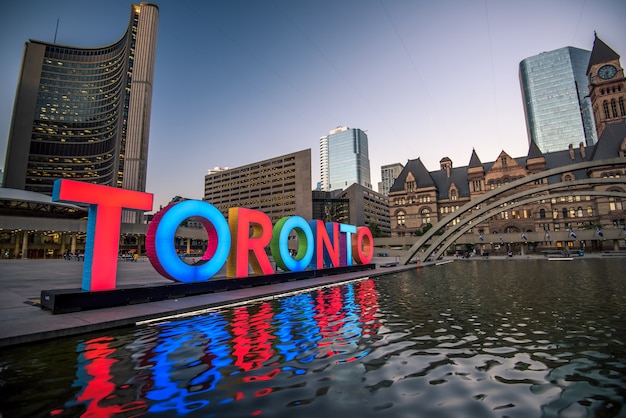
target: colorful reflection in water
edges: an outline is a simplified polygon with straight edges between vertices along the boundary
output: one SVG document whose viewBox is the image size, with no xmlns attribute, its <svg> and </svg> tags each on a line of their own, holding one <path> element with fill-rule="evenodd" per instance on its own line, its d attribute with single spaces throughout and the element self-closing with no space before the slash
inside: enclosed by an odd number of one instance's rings
<svg viewBox="0 0 626 418">
<path fill-rule="evenodd" d="M 527 277 L 520 281 L 510 263 L 478 263 L 462 262 L 429 271 L 436 279 L 414 271 L 311 291 L 122 332 L 90 337 L 72 345 L 72 340 L 4 352 L 0 362 L 1 416 L 80 416 L 84 417 L 177 416 L 202 417 L 289 416 L 307 417 L 332 416 L 461 416 L 475 417 L 580 416 L 626 416 L 626 333 L 623 326 L 626 309 L 626 284 L 622 275 L 625 264 L 579 264 L 567 273 L 548 264 L 535 266 L 554 277 L 548 284 L 544 279 Z"/>
<path fill-rule="evenodd" d="M 126 346 L 138 374 L 131 379 L 132 385 L 114 381 L 112 368 L 118 361 L 110 344 L 112 337 L 98 337 L 79 344 L 75 386 L 81 388 L 75 399 L 51 411 L 49 415 L 60 416 L 82 404 L 84 417 L 131 416 L 159 413 L 168 416 L 215 413 L 222 411 L 228 415 L 229 405 L 235 403 L 249 405 L 247 414 L 237 405 L 238 414 L 257 416 L 264 413 L 262 403 L 257 400 L 283 388 L 270 383 L 280 374 L 283 379 L 308 373 L 306 365 L 317 359 L 336 357 L 336 363 L 355 361 L 369 352 L 360 342 L 362 336 L 374 333 L 379 325 L 376 320 L 377 302 L 374 281 L 367 279 L 343 286 L 320 289 L 311 294 L 301 293 L 274 301 L 237 307 L 227 312 L 217 312 L 149 327 L 139 332 L 139 338 Z M 137 392 L 128 402 L 121 402 L 120 392 L 131 387 Z M 297 400 L 293 404 L 307 403 L 307 399 Z"/>
</svg>

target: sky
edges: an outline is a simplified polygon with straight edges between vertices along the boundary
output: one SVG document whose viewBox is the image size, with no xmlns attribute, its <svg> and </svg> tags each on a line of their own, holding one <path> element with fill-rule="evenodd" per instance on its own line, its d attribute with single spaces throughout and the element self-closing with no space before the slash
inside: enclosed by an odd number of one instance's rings
<svg viewBox="0 0 626 418">
<path fill-rule="evenodd" d="M 591 50 L 595 33 L 620 55 L 626 54 L 626 3 L 622 0 L 445 0 L 433 2 L 414 0 L 156 0 L 160 9 L 146 191 L 154 194 L 155 211 L 176 196 L 202 199 L 206 171 L 217 166 L 232 168 L 311 148 L 313 189 L 319 180 L 319 138 L 340 125 L 361 129 L 368 134 L 372 184 L 380 182 L 380 166 L 420 158 L 428 170 L 437 170 L 442 157 L 449 157 L 455 166 L 467 166 L 474 148 L 482 162 L 494 161 L 503 150 L 514 158 L 528 154 L 528 141 L 518 76 L 519 62 L 527 57 L 568 46 Z M 120 39 L 129 22 L 131 2 L 127 0 L 32 0 L 28 2 L 5 0 L 0 7 L 0 160 L 3 166 L 24 43 L 31 39 L 83 47 L 101 47 Z"/>
</svg>

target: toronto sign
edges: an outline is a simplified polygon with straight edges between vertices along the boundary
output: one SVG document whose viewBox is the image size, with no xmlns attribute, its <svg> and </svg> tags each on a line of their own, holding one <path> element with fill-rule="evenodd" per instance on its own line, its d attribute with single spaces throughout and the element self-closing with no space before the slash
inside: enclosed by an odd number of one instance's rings
<svg viewBox="0 0 626 418">
<path fill-rule="evenodd" d="M 216 274 L 226 265 L 225 273 L 227 278 L 248 278 L 250 267 L 255 275 L 266 275 L 276 273 L 268 254 L 267 247 L 278 269 L 295 272 L 370 263 L 373 257 L 374 241 L 369 227 L 314 220 L 307 221 L 299 216 L 285 216 L 273 225 L 268 215 L 256 210 L 245 208 L 229 208 L 228 219 L 214 206 L 207 202 L 198 200 L 186 200 L 169 205 L 157 212 L 147 229 L 146 238 L 147 257 L 156 271 L 166 278 L 177 282 L 190 283 L 206 281 Z M 54 184 L 52 201 L 89 205 L 82 282 L 82 289 L 88 291 L 115 290 L 122 209 L 152 211 L 153 194 L 63 179 L 57 179 Z M 176 230 L 182 222 L 190 218 L 198 219 L 207 232 L 208 244 L 199 261 L 189 265 L 179 257 L 174 244 Z M 290 251 L 288 244 L 294 233 L 297 238 L 297 250 Z"/>
</svg>

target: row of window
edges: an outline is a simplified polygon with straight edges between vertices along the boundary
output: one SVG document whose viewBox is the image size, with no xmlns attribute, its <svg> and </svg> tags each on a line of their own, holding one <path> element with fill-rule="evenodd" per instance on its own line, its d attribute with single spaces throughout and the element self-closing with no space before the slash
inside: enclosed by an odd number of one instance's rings
<svg viewBox="0 0 626 418">
<path fill-rule="evenodd" d="M 594 212 L 593 207 L 589 206 L 585 209 L 578 207 L 563 208 L 559 211 L 556 207 L 552 212 L 552 219 L 557 219 L 560 217 L 566 219 L 571 218 L 594 217 Z M 532 211 L 528 209 L 503 211 L 491 217 L 495 220 L 522 219 L 527 219 L 532 218 Z M 619 211 L 623 210 L 622 198 L 617 197 L 609 197 L 609 211 Z M 401 210 L 396 213 L 397 225 L 405 225 L 407 215 L 405 211 Z M 427 207 L 420 211 L 420 215 L 423 224 L 430 222 L 430 211 Z M 454 212 L 459 207 L 450 207 L 440 208 L 441 214 Z M 543 208 L 539 210 L 539 219 L 545 219 L 547 212 Z"/>
<path fill-rule="evenodd" d="M 248 193 L 257 190 L 268 190 L 272 187 L 284 187 L 295 183 L 296 175 L 286 175 L 288 176 L 271 179 L 256 178 L 245 181 L 237 181 L 226 183 L 215 183 L 205 182 L 205 194 L 221 194 L 223 190 L 227 191 L 236 190 L 238 194 L 240 189 L 244 193 Z"/>
<path fill-rule="evenodd" d="M 32 141 L 30 147 L 30 155 L 61 157 L 88 156 L 100 156 L 111 153 L 116 149 L 117 141 L 115 136 L 112 136 L 105 140 L 94 142 L 61 142 L 55 141 L 51 142 L 45 141 Z"/>
<path fill-rule="evenodd" d="M 422 221 L 422 224 L 426 224 L 431 223 L 431 213 L 429 209 L 427 208 L 423 208 L 420 212 L 420 217 Z M 397 225 L 399 226 L 403 226 L 406 224 L 406 220 L 407 216 L 406 212 L 402 210 L 401 210 L 396 213 Z"/>
<path fill-rule="evenodd" d="M 577 229 L 593 227 L 595 224 L 584 222 L 566 222 L 562 224 L 557 222 L 558 223 L 541 223 L 536 225 L 535 233 L 536 232 L 544 231 L 548 239 L 549 237 L 549 233 L 553 231 L 558 232 L 562 230 Z M 626 219 L 612 219 L 612 228 L 617 229 L 622 229 L 626 227 Z M 516 228 L 509 228 L 504 229 L 503 231 L 495 230 L 491 231 L 491 235 L 498 235 L 502 233 L 516 233 L 521 232 Z M 484 230 L 479 228 L 478 233 L 480 235 L 484 235 Z M 469 233 L 473 233 L 470 229 Z M 530 230 L 525 232 L 531 232 Z"/>
<path fill-rule="evenodd" d="M 604 88 L 600 89 L 601 96 L 602 95 L 603 95 L 615 93 L 617 92 L 618 93 L 622 91 L 622 88 L 621 83 L 620 85 L 609 87 L 611 88 Z"/>
<path fill-rule="evenodd" d="M 585 217 L 583 216 L 591 217 L 595 216 L 594 215 L 593 207 L 589 206 L 584 211 L 582 207 L 578 207 L 576 210 L 574 207 L 566 208 L 564 207 L 560 212 L 556 207 L 552 211 L 552 219 L 556 219 L 559 218 L 559 212 L 562 218 L 568 218 Z M 539 209 L 539 216 L 541 220 L 546 218 L 546 209 Z"/>
<path fill-rule="evenodd" d="M 610 102 L 606 100 L 603 102 L 603 110 L 605 115 L 605 119 L 617 118 L 621 116 L 623 117 L 626 116 L 626 111 L 624 103 L 624 98 L 620 96 L 617 103 L 615 99 L 612 98 Z M 618 105 L 619 109 L 620 114 L 618 114 Z M 611 115 L 612 112 L 612 117 Z"/>
<path fill-rule="evenodd" d="M 393 203 L 397 206 L 409 204 L 424 203 L 430 203 L 432 198 L 431 199 L 431 195 L 420 195 L 416 196 L 412 196 L 404 197 L 406 196 L 398 197 L 394 198 Z"/>
<path fill-rule="evenodd" d="M 499 188 L 523 177 L 521 176 L 519 177 L 510 178 L 508 177 L 504 177 L 503 179 L 491 180 L 489 181 L 488 186 L 490 190 L 495 190 L 493 189 Z"/>
<path fill-rule="evenodd" d="M 72 60 L 73 61 L 79 56 L 88 57 L 95 57 L 99 56 L 104 58 L 108 55 L 115 55 L 124 44 L 127 38 L 128 32 L 126 32 L 123 37 L 115 44 L 105 48 L 89 49 L 66 48 L 54 45 L 47 45 L 46 50 L 46 57 L 55 58 L 65 62 Z"/>
</svg>

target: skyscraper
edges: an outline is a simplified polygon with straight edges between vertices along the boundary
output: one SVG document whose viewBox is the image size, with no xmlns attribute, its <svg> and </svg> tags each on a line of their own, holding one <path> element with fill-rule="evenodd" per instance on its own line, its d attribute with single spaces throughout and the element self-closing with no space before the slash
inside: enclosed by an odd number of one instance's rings
<svg viewBox="0 0 626 418">
<path fill-rule="evenodd" d="M 368 149 L 368 137 L 362 130 L 343 126 L 330 131 L 328 135 L 320 138 L 320 162 L 322 191 L 328 191 L 338 189 L 345 189 L 355 183 L 371 189 L 370 168 Z"/>
<path fill-rule="evenodd" d="M 30 40 L 25 45 L 9 136 L 3 183 L 5 187 L 51 194 L 54 181 L 58 178 L 66 178 L 145 192 L 151 107 L 159 10 L 155 4 L 132 5 L 128 28 L 119 40 L 107 46 L 92 48 L 72 47 Z M 127 222 L 134 222 L 125 215 Z"/>
<path fill-rule="evenodd" d="M 388 197 L 389 191 L 393 185 L 395 179 L 399 176 L 402 171 L 404 167 L 401 163 L 392 163 L 394 164 L 383 165 L 381 168 L 381 181 L 378 192 Z"/>
<path fill-rule="evenodd" d="M 590 102 L 588 98 L 588 81 L 585 72 L 592 52 L 572 47 L 566 47 L 557 50 L 546 52 L 522 60 L 518 68 L 527 128 L 529 145 L 533 140 L 542 152 L 550 152 L 568 149 L 570 144 L 578 146 L 581 142 L 588 146 L 597 143 L 597 136 Z"/>
</svg>

